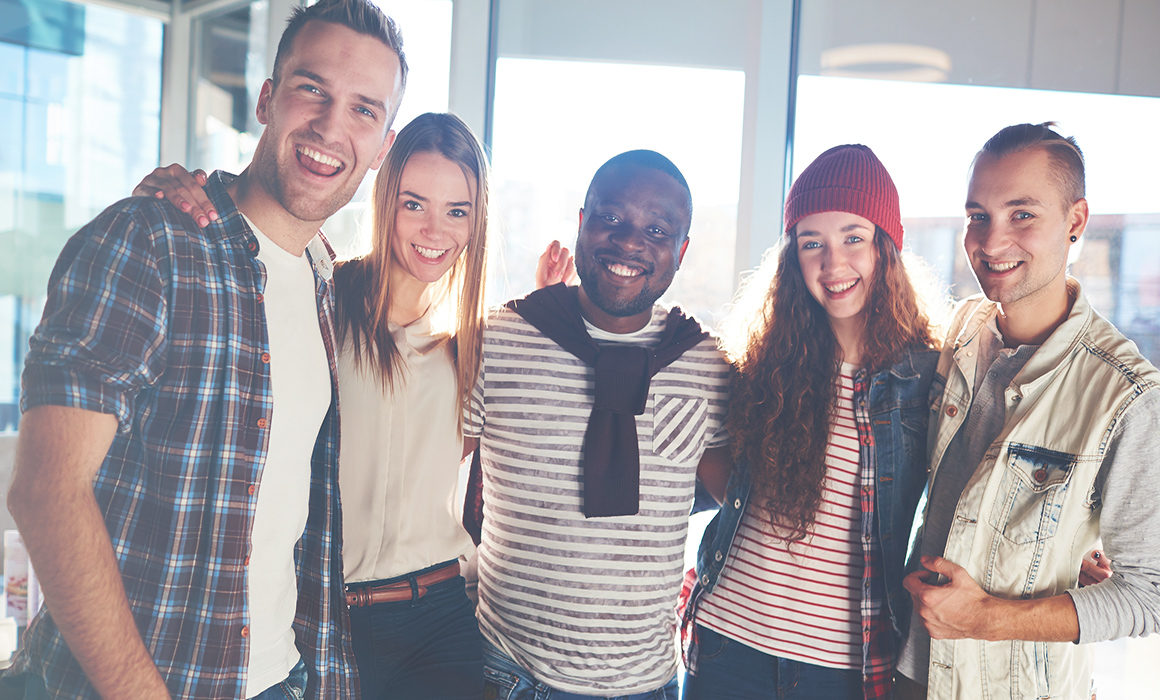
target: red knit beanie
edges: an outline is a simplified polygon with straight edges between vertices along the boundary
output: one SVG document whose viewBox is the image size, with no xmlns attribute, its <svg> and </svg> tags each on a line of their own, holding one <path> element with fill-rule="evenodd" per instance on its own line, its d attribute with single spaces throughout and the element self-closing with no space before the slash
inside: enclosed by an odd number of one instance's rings
<svg viewBox="0 0 1160 700">
<path fill-rule="evenodd" d="M 849 212 L 865 218 L 885 231 L 900 251 L 902 247 L 903 234 L 897 190 L 888 172 L 869 147 L 858 144 L 835 146 L 821 154 L 804 170 L 791 187 L 785 208 L 785 229 L 788 233 L 801 219 L 812 214 L 829 211 Z"/>
</svg>

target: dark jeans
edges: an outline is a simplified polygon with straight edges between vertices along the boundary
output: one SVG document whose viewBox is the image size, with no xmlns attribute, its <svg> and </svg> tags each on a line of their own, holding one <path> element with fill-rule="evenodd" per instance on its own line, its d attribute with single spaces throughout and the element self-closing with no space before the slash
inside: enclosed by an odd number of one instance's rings
<svg viewBox="0 0 1160 700">
<path fill-rule="evenodd" d="M 466 596 L 464 578 L 457 577 L 431 586 L 425 597 L 412 601 L 405 601 L 350 608 L 352 642 L 358 668 L 362 695 L 365 700 L 387 698 L 401 700 L 478 700 L 483 695 L 482 641 L 472 603 Z"/>
<path fill-rule="evenodd" d="M 859 700 L 863 698 L 862 675 L 858 669 L 837 669 L 799 662 L 770 655 L 698 625 L 697 630 L 698 640 L 697 675 L 685 674 L 683 700 L 751 700 L 757 698 L 773 700 Z"/>
<path fill-rule="evenodd" d="M 677 678 L 673 678 L 663 686 L 653 691 L 613 697 L 575 694 L 555 689 L 534 679 L 531 674 L 493 644 L 484 641 L 484 668 L 486 676 L 485 700 L 677 700 Z"/>
<path fill-rule="evenodd" d="M 307 673 L 304 663 L 301 659 L 289 673 L 287 679 L 265 690 L 252 698 L 252 700 L 304 700 L 307 682 Z"/>
</svg>

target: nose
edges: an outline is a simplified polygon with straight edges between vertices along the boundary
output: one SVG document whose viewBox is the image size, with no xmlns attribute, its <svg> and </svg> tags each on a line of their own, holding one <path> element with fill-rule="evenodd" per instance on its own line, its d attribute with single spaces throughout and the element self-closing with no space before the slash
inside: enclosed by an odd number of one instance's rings
<svg viewBox="0 0 1160 700">
<path fill-rule="evenodd" d="M 976 240 L 980 250 L 984 255 L 995 256 L 1005 251 L 1008 244 L 1008 229 L 1002 222 L 991 221 L 972 226 L 968 229 L 967 236 L 972 237 Z"/>
<path fill-rule="evenodd" d="M 621 249 L 629 252 L 634 251 L 643 250 L 645 246 L 645 233 L 636 226 L 626 226 L 615 231 L 610 238 Z"/>
<path fill-rule="evenodd" d="M 311 129 L 322 138 L 323 143 L 329 143 L 339 140 L 337 139 L 338 117 L 337 110 L 332 102 L 328 100 L 319 104 L 316 112 L 313 118 L 310 122 Z"/>
<path fill-rule="evenodd" d="M 822 263 L 824 271 L 831 271 L 841 269 L 846 263 L 847 258 L 846 253 L 842 246 L 827 246 L 823 252 Z"/>
</svg>

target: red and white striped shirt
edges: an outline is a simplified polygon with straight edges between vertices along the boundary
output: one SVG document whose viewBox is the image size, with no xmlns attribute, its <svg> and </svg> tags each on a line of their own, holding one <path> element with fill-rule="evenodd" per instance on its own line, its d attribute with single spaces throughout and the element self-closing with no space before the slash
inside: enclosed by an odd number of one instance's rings
<svg viewBox="0 0 1160 700">
<path fill-rule="evenodd" d="M 836 384 L 837 402 L 829 430 L 822 501 L 811 533 L 803 540 L 787 547 L 786 540 L 775 537 L 765 510 L 752 500 L 744 513 L 726 565 L 716 587 L 702 598 L 697 615 L 697 623 L 768 654 L 826 667 L 862 669 L 861 600 L 859 589 L 862 575 L 861 512 L 859 496 L 859 445 L 853 401 L 855 367 L 843 362 Z"/>
</svg>

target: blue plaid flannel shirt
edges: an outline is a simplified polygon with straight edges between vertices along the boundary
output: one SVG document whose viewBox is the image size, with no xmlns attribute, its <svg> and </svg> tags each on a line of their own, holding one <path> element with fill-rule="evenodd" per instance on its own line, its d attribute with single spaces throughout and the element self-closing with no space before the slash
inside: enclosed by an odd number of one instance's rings
<svg viewBox="0 0 1160 700">
<path fill-rule="evenodd" d="M 68 241 L 50 277 L 48 299 L 42 321 L 32 337 L 23 376 L 22 411 L 41 405 L 68 406 L 117 415 L 119 430 L 94 483 L 94 493 L 105 518 L 132 611 L 145 644 L 174 697 L 235 698 L 243 695 L 248 655 L 246 565 L 258 483 L 267 448 L 271 395 L 269 367 L 262 359 L 267 340 L 263 302 L 264 270 L 255 257 L 259 245 L 225 190 L 235 176 L 216 171 L 206 187 L 221 220 L 200 232 L 189 217 L 165 202 L 143 198 L 125 199 L 103 212 Z M 338 427 L 329 249 L 313 249 L 318 316 L 330 363 L 333 399 L 313 451 L 308 523 L 295 552 L 299 591 L 294 633 L 309 674 L 309 698 L 354 697 L 357 692 L 340 560 L 341 526 L 337 475 Z M 53 697 L 97 697 L 49 615 L 43 611 L 30 625 L 12 670 L 39 675 Z"/>
</svg>

